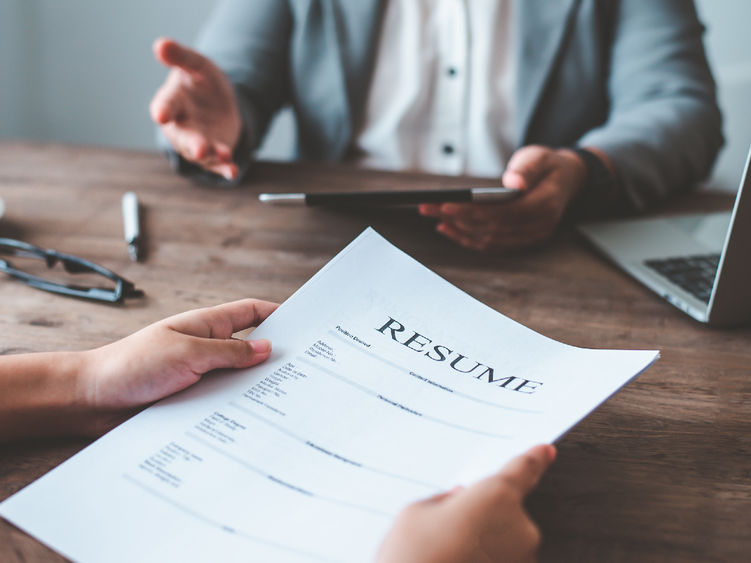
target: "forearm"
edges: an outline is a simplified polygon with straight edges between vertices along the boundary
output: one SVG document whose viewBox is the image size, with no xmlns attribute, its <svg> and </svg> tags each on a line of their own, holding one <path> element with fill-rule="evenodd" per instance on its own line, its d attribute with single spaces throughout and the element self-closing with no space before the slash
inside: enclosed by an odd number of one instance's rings
<svg viewBox="0 0 751 563">
<path fill-rule="evenodd" d="M 292 102 L 289 79 L 290 69 L 290 56 L 289 51 L 294 25 L 292 12 L 288 1 L 272 0 L 259 0 L 249 3 L 244 0 L 225 0 L 217 5 L 210 19 L 203 28 L 197 44 L 199 50 L 212 60 L 224 73 L 232 85 L 242 124 L 242 137 L 235 147 L 234 160 L 238 166 L 242 179 L 252 162 L 253 152 L 259 147 L 275 114 L 283 107 Z"/>
<path fill-rule="evenodd" d="M 95 426 L 95 415 L 88 392 L 86 381 L 86 352 L 56 352 L 52 353 L 22 354 L 0 357 L 0 442 L 4 442 L 35 437 L 92 434 Z"/>
<path fill-rule="evenodd" d="M 702 42 L 703 27 L 698 20 L 691 0 L 630 0 L 617 3 L 609 64 L 608 86 L 610 110 L 607 121 L 578 140 L 579 146 L 600 148 L 607 155 L 618 177 L 621 194 L 633 209 L 640 210 L 676 191 L 688 189 L 707 176 L 722 143 L 721 116 L 716 102 L 715 85 L 705 55 Z"/>
<path fill-rule="evenodd" d="M 671 102 L 661 100 L 644 105 L 639 111 L 621 113 L 612 117 L 607 127 L 591 132 L 581 140 L 581 144 L 590 147 L 594 146 L 607 156 L 619 183 L 622 199 L 628 202 L 633 209 L 642 210 L 654 202 L 662 200 L 674 192 L 689 189 L 707 177 L 722 144 L 721 119 L 715 107 L 710 103 L 705 104 L 697 100 L 675 100 Z M 680 113 L 683 119 L 675 120 L 671 118 Z"/>
</svg>

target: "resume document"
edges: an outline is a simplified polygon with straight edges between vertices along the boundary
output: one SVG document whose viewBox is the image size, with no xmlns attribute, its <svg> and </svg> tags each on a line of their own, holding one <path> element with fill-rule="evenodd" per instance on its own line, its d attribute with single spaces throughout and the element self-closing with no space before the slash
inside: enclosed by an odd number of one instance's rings
<svg viewBox="0 0 751 563">
<path fill-rule="evenodd" d="M 398 511 L 410 502 L 489 475 L 530 446 L 554 441 L 658 358 L 656 351 L 621 351 L 581 349 L 553 341 L 499 314 L 448 283 L 368 229 L 314 276 L 255 331 L 252 337 L 271 339 L 274 351 L 268 362 L 247 370 L 215 372 L 198 384 L 143 411 L 0 505 L 0 515 L 74 561 L 166 561 L 351 562 L 371 560 Z"/>
</svg>

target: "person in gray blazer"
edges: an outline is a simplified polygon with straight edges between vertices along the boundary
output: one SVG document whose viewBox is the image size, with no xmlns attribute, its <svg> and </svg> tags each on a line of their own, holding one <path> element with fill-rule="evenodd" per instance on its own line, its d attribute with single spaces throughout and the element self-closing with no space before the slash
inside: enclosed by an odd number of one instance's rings
<svg viewBox="0 0 751 563">
<path fill-rule="evenodd" d="M 461 100 L 470 116 L 477 103 L 485 107 L 474 123 L 456 122 L 457 137 L 465 140 L 466 159 L 485 153 L 489 166 L 465 167 L 453 145 L 443 144 L 446 159 L 459 165 L 443 169 L 439 159 L 401 162 L 397 153 L 385 167 L 468 174 L 497 169 L 504 185 L 525 191 L 514 202 L 422 205 L 419 212 L 438 219 L 438 231 L 468 248 L 487 250 L 528 246 L 550 237 L 566 213 L 575 215 L 641 211 L 679 191 L 688 189 L 708 175 L 723 141 L 714 83 L 703 49 L 701 26 L 692 0 L 493 0 L 478 3 L 452 2 L 465 10 L 436 23 L 449 4 L 438 0 L 227 0 L 220 3 L 205 28 L 197 52 L 165 38 L 154 44 L 156 58 L 172 69 L 149 109 L 171 149 L 178 169 L 185 173 L 209 175 L 232 184 L 244 176 L 273 116 L 283 107 L 292 106 L 297 125 L 297 158 L 330 161 L 352 160 L 378 165 L 378 151 L 396 137 L 407 152 L 427 140 L 414 131 L 449 129 L 430 129 L 444 114 L 459 113 L 438 76 L 440 65 L 425 55 L 435 46 L 423 42 L 426 36 L 439 43 L 466 31 L 466 43 L 437 44 L 436 52 L 466 51 L 467 68 L 476 70 Z M 408 117 L 409 108 L 393 120 L 392 136 L 373 134 L 388 120 L 379 118 L 411 87 L 414 100 L 431 97 L 440 100 Z M 480 73 L 472 64 L 476 44 L 485 45 L 492 59 L 502 37 L 505 63 L 486 66 Z M 494 73 L 502 73 L 507 95 L 476 97 L 484 85 L 500 80 Z M 412 70 L 433 78 L 407 86 L 398 79 L 389 90 L 386 76 L 409 78 Z M 395 44 L 414 45 L 419 54 L 390 47 Z M 484 139 L 502 139 L 495 145 L 483 148 Z M 494 12 L 494 17 L 483 18 L 482 9 Z M 496 109 L 504 104 L 508 111 L 500 116 Z"/>
</svg>

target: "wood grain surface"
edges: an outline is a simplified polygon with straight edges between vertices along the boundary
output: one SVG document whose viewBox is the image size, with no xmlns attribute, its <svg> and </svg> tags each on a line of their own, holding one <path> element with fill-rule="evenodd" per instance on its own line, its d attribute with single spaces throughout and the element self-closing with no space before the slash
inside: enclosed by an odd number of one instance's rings
<svg viewBox="0 0 751 563">
<path fill-rule="evenodd" d="M 85 257 L 126 276 L 147 294 L 122 306 L 101 305 L 40 292 L 4 276 L 0 277 L 0 354 L 87 348 L 105 344 L 175 312 L 250 296 L 282 302 L 368 225 L 454 284 L 496 310 L 552 338 L 583 347 L 661 349 L 660 361 L 593 413 L 560 441 L 558 459 L 528 503 L 545 536 L 540 558 L 545 561 L 746 561 L 751 555 L 751 329 L 711 330 L 687 317 L 600 258 L 569 229 L 562 229 L 551 243 L 539 248 L 499 256 L 465 251 L 433 232 L 433 224 L 410 208 L 351 211 L 263 206 L 257 202 L 257 193 L 279 191 L 455 187 L 467 185 L 467 179 L 365 171 L 341 165 L 258 163 L 246 184 L 235 189 L 200 186 L 172 174 L 161 155 L 72 146 L 0 143 L 0 194 L 8 208 L 0 223 L 0 234 Z M 81 439 L 0 446 L 0 500 L 12 494 L 87 445 Z M 147 256 L 143 263 L 130 262 L 123 239 L 120 198 L 128 189 L 137 192 L 142 204 Z M 5 521 L 0 521 L 0 561 L 53 561 L 63 559 Z M 716 194 L 696 194 L 671 204 L 670 211 L 729 208 L 733 198 Z"/>
</svg>

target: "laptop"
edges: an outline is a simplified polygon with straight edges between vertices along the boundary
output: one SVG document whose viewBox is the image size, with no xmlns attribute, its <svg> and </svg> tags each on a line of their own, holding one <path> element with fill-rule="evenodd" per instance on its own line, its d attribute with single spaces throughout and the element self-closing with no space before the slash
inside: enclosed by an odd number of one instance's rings
<svg viewBox="0 0 751 563">
<path fill-rule="evenodd" d="M 708 213 L 658 218 L 644 218 L 580 224 L 577 228 L 598 250 L 631 275 L 674 305 L 695 319 L 711 326 L 730 326 L 751 323 L 751 184 L 751 150 L 749 152 L 732 212 Z"/>
</svg>

